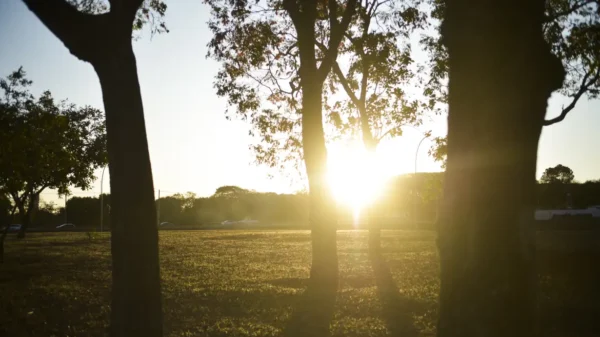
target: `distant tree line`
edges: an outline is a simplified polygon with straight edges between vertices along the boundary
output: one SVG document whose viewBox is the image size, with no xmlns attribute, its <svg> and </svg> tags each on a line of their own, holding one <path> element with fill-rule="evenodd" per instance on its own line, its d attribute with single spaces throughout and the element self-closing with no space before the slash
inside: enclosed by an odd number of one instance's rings
<svg viewBox="0 0 600 337">
<path fill-rule="evenodd" d="M 294 194 L 284 194 L 258 192 L 235 186 L 224 186 L 217 189 L 213 195 L 208 197 L 199 197 L 194 193 L 176 194 L 156 199 L 159 222 L 168 222 L 182 226 L 197 226 L 218 223 L 228 220 L 237 221 L 247 219 L 257 220 L 266 225 L 271 225 L 307 228 L 309 207 L 307 195 L 302 193 Z M 419 173 L 415 176 L 411 174 L 395 176 L 373 205 L 377 217 L 370 221 L 380 221 L 384 228 L 400 226 L 415 219 L 420 223 L 433 223 L 437 217 L 438 201 L 441 197 L 443 173 Z M 570 202 L 573 208 L 585 208 L 592 205 L 600 205 L 600 180 L 592 180 L 581 183 L 571 180 L 547 179 L 543 176 L 537 186 L 538 207 L 543 209 L 566 208 Z M 67 202 L 67 207 L 59 207 L 52 203 L 41 203 L 32 216 L 32 227 L 53 227 L 66 222 L 73 223 L 80 227 L 100 228 L 100 201 L 98 197 L 70 197 Z M 12 206 L 9 199 L 2 197 L 0 201 L 0 224 L 19 223 L 20 215 L 17 210 L 11 221 L 10 214 Z M 357 219 L 361 228 L 366 228 L 367 220 L 360 215 L 358 219 L 354 218 L 353 210 L 343 205 L 337 205 L 338 221 L 348 224 Z M 110 195 L 106 193 L 103 197 L 104 211 L 104 229 L 110 229 Z"/>
</svg>

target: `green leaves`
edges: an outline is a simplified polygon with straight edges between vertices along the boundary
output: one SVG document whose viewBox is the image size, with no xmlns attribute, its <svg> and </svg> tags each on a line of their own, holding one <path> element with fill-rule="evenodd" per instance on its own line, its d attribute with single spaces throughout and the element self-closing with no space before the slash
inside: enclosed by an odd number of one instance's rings
<svg viewBox="0 0 600 337">
<path fill-rule="evenodd" d="M 25 72 L 20 69 L 2 82 L 10 85 L 1 85 L 5 96 L 0 101 L 0 126 L 3 131 L 0 135 L 0 142 L 4 145 L 0 149 L 0 188 L 4 188 L 15 198 L 24 200 L 39 193 L 46 188 L 54 188 L 65 194 L 70 186 L 88 189 L 94 178 L 94 169 L 107 163 L 105 129 L 103 112 L 88 106 L 81 108 L 64 101 L 57 104 L 49 91 L 45 91 L 37 100 L 33 100 L 26 87 L 32 82 L 25 79 Z"/>
</svg>

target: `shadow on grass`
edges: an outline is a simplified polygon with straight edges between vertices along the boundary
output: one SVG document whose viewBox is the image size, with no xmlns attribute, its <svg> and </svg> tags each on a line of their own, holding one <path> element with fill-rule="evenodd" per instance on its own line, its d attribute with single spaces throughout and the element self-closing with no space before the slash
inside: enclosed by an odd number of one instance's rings
<svg viewBox="0 0 600 337">
<path fill-rule="evenodd" d="M 308 286 L 304 292 L 295 304 L 292 315 L 285 328 L 283 334 L 284 337 L 321 337 L 330 336 L 330 325 L 333 318 L 334 308 L 337 292 L 337 287 L 331 286 L 319 286 L 318 284 L 308 281 Z"/>
<path fill-rule="evenodd" d="M 422 303 L 401 296 L 399 290 L 394 281 L 389 268 L 380 250 L 369 250 L 369 256 L 373 270 L 378 294 L 382 307 L 382 315 L 390 335 L 394 337 L 414 337 L 418 336 L 418 332 L 414 326 L 412 314 L 416 312 L 422 311 Z"/>
<path fill-rule="evenodd" d="M 538 268 L 540 284 L 539 291 L 539 324 L 541 335 L 550 337 L 569 336 L 579 337 L 600 336 L 600 322 L 597 317 L 600 310 L 600 271 L 597 264 L 600 259 L 600 252 L 562 252 L 538 251 Z"/>
</svg>

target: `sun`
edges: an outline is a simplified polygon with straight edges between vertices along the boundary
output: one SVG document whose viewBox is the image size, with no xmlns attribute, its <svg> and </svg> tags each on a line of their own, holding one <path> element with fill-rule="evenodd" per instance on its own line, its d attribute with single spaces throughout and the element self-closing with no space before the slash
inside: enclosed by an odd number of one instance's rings
<svg viewBox="0 0 600 337">
<path fill-rule="evenodd" d="M 355 144 L 344 146 L 337 146 L 331 150 L 328 160 L 328 180 L 333 194 L 337 202 L 350 207 L 356 212 L 373 203 L 380 197 L 385 184 L 390 176 L 388 168 L 382 156 L 377 153 L 368 152 L 362 146 Z"/>
</svg>

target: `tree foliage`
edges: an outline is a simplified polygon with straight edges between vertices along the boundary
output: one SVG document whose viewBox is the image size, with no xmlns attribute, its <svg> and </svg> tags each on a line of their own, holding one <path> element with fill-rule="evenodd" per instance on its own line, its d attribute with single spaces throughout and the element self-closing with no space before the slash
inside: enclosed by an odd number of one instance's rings
<svg viewBox="0 0 600 337">
<path fill-rule="evenodd" d="M 574 173 L 569 167 L 559 164 L 558 166 L 547 168 L 540 179 L 540 183 L 551 184 L 568 184 L 573 182 L 574 178 Z"/>
<path fill-rule="evenodd" d="M 22 216 L 26 216 L 25 209 L 31 207 L 34 201 L 45 188 L 56 188 L 62 195 L 72 186 L 87 190 L 95 179 L 93 170 L 106 163 L 106 139 L 104 119 L 102 112 L 89 106 L 78 107 L 65 101 L 57 102 L 47 90 L 37 100 L 29 93 L 28 87 L 32 82 L 26 78 L 26 74 L 22 67 L 0 81 L 0 87 L 5 95 L 0 100 L 0 126 L 3 130 L 0 141 L 3 145 L 0 149 L 0 185 L 12 198 Z"/>
<path fill-rule="evenodd" d="M 330 122 L 340 131 L 356 136 L 361 133 L 366 147 L 372 150 L 386 137 L 398 136 L 402 134 L 402 128 L 408 124 L 416 125 L 420 123 L 418 112 L 420 108 L 424 108 L 423 103 L 410 95 L 409 88 L 418 84 L 419 67 L 413 59 L 410 37 L 414 31 L 425 26 L 426 15 L 419 6 L 419 1 L 389 1 L 367 0 L 357 5 L 357 15 L 345 35 L 339 56 L 340 60 L 333 64 L 333 75 L 329 77 L 328 93 L 329 101 L 326 107 Z M 326 46 L 319 44 L 321 50 L 326 50 Z M 338 91 L 342 91 L 346 94 L 338 95 Z"/>
<path fill-rule="evenodd" d="M 252 126 L 250 133 L 257 140 L 249 146 L 255 155 L 256 162 L 284 172 L 302 172 L 302 151 L 300 69 L 300 54 L 294 25 L 282 1 L 262 1 L 256 2 L 207 0 L 213 14 L 209 26 L 214 36 L 209 45 L 208 56 L 223 64 L 214 82 L 218 95 L 228 97 L 227 119 L 237 117 L 249 122 Z M 359 107 L 364 111 L 362 115 L 375 139 L 380 140 L 387 136 L 399 135 L 403 125 L 418 123 L 417 112 L 420 103 L 411 99 L 406 89 L 407 84 L 415 79 L 416 67 L 412 58 L 409 37 L 410 32 L 423 26 L 425 17 L 417 2 L 365 0 L 356 3 L 356 12 L 338 45 L 331 49 L 331 36 L 341 32 L 332 32 L 328 2 L 318 2 L 315 26 L 316 61 L 321 64 L 333 50 L 339 49 L 339 61 L 332 62 L 333 74 L 325 74 L 327 81 L 324 92 L 324 109 L 327 139 L 331 140 L 341 133 L 354 134 L 361 129 Z M 339 17 L 346 4 L 337 4 Z"/>
</svg>

